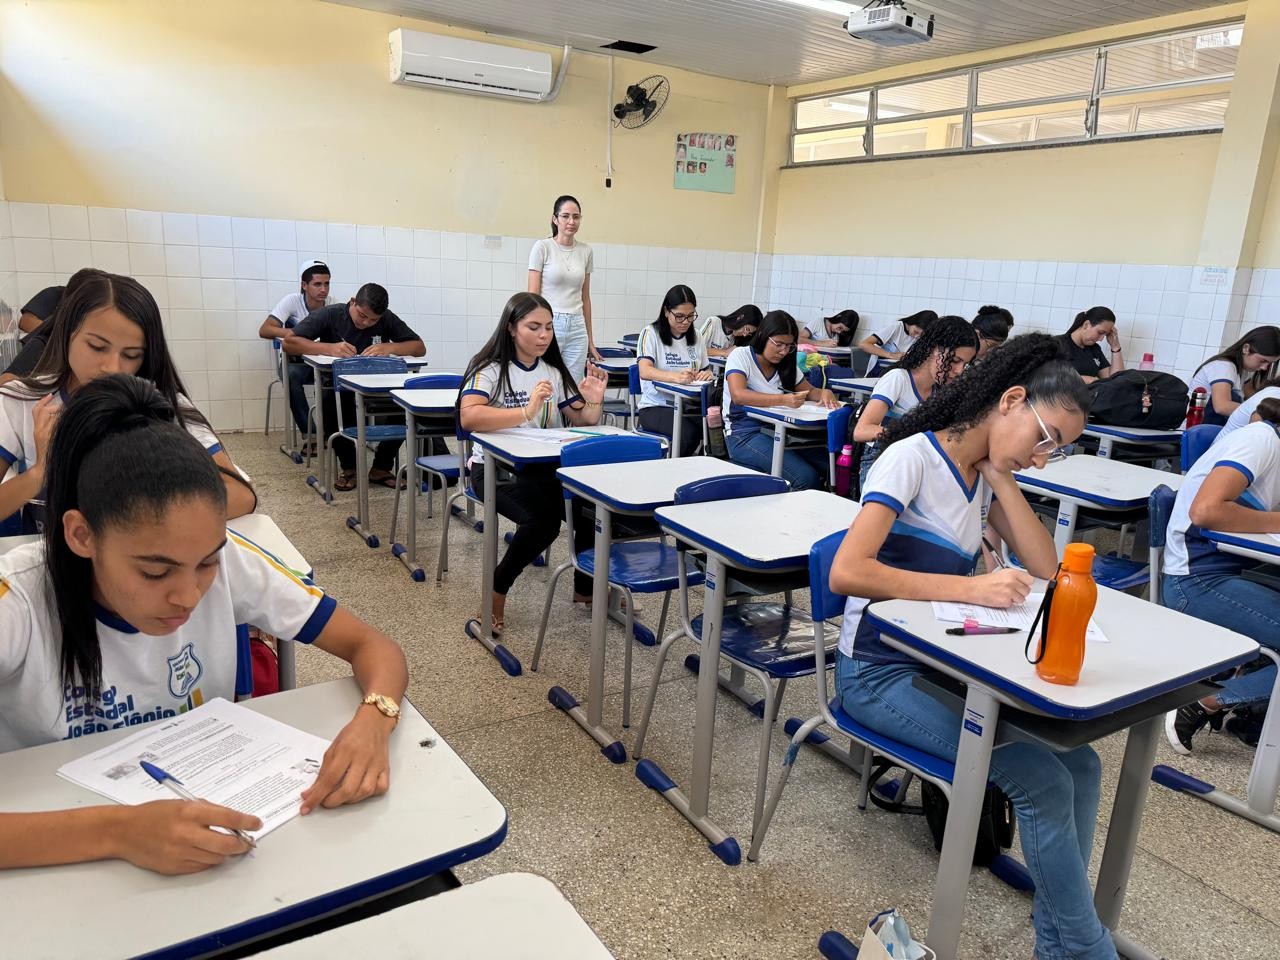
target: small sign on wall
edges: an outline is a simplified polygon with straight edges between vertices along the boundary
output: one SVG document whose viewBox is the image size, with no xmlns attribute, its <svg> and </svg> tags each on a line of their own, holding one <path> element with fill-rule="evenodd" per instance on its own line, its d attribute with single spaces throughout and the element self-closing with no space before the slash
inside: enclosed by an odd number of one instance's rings
<svg viewBox="0 0 1280 960">
<path fill-rule="evenodd" d="M 736 158 L 736 136 L 732 134 L 722 134 L 696 132 L 676 134 L 674 185 L 676 189 L 693 190 L 731 194 L 735 192 Z"/>
</svg>

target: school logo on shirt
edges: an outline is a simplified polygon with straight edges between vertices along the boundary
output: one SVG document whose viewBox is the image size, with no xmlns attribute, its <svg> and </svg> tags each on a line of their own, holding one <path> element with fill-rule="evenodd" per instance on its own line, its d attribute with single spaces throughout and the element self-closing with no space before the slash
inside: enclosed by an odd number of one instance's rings
<svg viewBox="0 0 1280 960">
<path fill-rule="evenodd" d="M 670 351 L 665 351 L 665 360 L 668 367 L 673 367 L 682 368 L 690 365 L 687 357 L 681 353 Z"/>
<path fill-rule="evenodd" d="M 169 691 L 175 699 L 186 699 L 203 674 L 203 666 L 194 653 L 192 644 L 186 644 L 179 653 L 167 659 L 169 670 Z"/>
</svg>

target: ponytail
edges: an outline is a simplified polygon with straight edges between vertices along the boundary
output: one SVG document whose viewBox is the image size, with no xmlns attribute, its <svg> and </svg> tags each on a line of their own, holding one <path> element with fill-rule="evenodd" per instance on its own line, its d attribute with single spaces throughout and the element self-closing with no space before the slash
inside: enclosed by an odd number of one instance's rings
<svg viewBox="0 0 1280 960">
<path fill-rule="evenodd" d="M 1067 331 L 1068 336 L 1086 324 L 1090 326 L 1096 326 L 1105 323 L 1116 323 L 1115 313 L 1109 308 L 1104 306 L 1095 306 L 1077 314 L 1072 324 Z"/>
<path fill-rule="evenodd" d="M 162 514 L 173 502 L 203 496 L 221 515 L 226 513 L 226 491 L 220 471 L 198 441 L 175 423 L 176 410 L 151 382 L 118 373 L 96 379 L 80 388 L 60 415 L 51 442 L 46 469 L 47 517 L 44 532 L 52 608 L 61 627 L 61 670 L 64 686 L 83 686 L 85 702 L 92 702 L 100 696 L 102 659 L 90 594 L 93 575 L 92 561 L 73 552 L 65 541 L 63 517 L 70 509 L 80 511 L 95 534 L 110 526 L 119 526 Z"/>
</svg>

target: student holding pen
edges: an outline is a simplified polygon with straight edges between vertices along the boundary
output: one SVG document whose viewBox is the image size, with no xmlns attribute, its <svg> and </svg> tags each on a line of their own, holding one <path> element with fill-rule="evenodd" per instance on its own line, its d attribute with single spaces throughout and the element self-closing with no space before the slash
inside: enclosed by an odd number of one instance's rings
<svg viewBox="0 0 1280 960">
<path fill-rule="evenodd" d="M 75 393 L 54 433 L 47 465 L 48 521 L 42 540 L 0 556 L 0 752 L 83 736 L 174 715 L 215 697 L 234 698 L 237 623 L 253 623 L 281 638 L 308 643 L 348 661 L 367 696 L 326 752 L 316 783 L 301 795 L 302 812 L 353 803 L 388 790 L 388 743 L 408 679 L 404 656 L 394 641 L 360 621 L 254 544 L 226 529 L 226 492 L 220 474 L 199 443 L 175 423 L 175 409 L 153 385 L 136 377 L 113 375 L 95 380 Z M 245 841 L 220 830 L 258 830 L 257 819 L 204 801 L 164 800 L 136 806 L 96 805 L 46 813 L 0 813 L 0 867 L 26 867 L 118 858 L 168 875 L 197 872 L 248 850 Z"/>
</svg>

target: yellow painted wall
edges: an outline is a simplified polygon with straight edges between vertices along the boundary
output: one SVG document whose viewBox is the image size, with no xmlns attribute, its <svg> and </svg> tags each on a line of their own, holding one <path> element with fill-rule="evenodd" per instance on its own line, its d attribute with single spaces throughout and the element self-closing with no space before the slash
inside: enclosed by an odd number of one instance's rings
<svg viewBox="0 0 1280 960">
<path fill-rule="evenodd" d="M 1265 211 L 1260 229 L 1254 262 L 1254 267 L 1265 268 L 1280 268 L 1280 164 L 1277 164 L 1270 184 Z"/>
<path fill-rule="evenodd" d="M 584 239 L 687 247 L 753 250 L 760 212 L 767 88 L 617 58 L 614 95 L 607 90 L 608 60 L 575 52 L 560 98 L 552 104 L 527 104 L 392 85 L 388 80 L 387 33 L 397 26 L 476 37 L 453 28 L 310 0 L 0 0 L 0 163 L 9 200 L 411 226 L 480 233 L 542 236 L 555 195 L 574 192 L 585 205 Z M 736 133 L 739 163 L 734 196 L 673 189 L 674 135 L 681 129 Z M 673 93 L 663 113 L 641 131 L 614 131 L 614 188 L 604 189 L 607 110 L 628 84 L 656 71 L 670 78 Z"/>
</svg>

